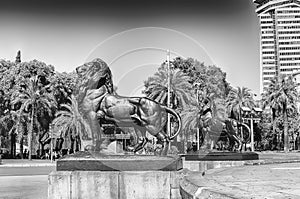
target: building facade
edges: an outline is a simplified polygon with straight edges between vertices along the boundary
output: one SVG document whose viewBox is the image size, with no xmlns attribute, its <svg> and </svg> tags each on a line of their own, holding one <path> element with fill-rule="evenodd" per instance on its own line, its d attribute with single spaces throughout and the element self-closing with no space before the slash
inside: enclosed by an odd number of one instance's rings
<svg viewBox="0 0 300 199">
<path fill-rule="evenodd" d="M 256 12 L 260 21 L 260 65 L 260 92 L 262 93 L 267 86 L 269 85 L 270 79 L 281 74 L 293 74 L 300 71 L 300 0 L 252 0 L 257 5 Z"/>
</svg>

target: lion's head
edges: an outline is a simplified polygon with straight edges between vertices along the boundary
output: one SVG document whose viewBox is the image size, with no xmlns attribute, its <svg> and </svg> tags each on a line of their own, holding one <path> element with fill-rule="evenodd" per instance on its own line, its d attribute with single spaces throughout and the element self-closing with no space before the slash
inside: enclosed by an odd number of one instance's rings
<svg viewBox="0 0 300 199">
<path fill-rule="evenodd" d="M 90 62 L 89 62 L 77 67 L 76 70 L 78 77 L 79 81 L 78 82 L 78 87 L 84 87 L 90 89 L 94 89 L 98 88 L 104 84 L 111 83 L 112 85 L 112 74 L 110 69 L 106 63 L 102 60 L 98 58 L 97 58 Z"/>
</svg>

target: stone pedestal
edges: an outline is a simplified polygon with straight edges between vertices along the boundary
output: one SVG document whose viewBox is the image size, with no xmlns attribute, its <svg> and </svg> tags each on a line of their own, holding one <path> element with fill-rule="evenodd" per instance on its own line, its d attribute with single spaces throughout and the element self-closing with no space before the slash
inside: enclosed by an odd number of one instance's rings
<svg viewBox="0 0 300 199">
<path fill-rule="evenodd" d="M 138 156 L 132 155 L 123 156 L 119 155 L 105 155 L 97 153 L 88 153 L 86 152 L 65 158 L 57 161 L 57 171 L 53 172 L 49 175 L 48 196 L 49 199 L 63 198 L 70 199 L 102 198 L 109 199 L 129 199 L 133 198 L 150 199 L 162 198 L 169 199 L 181 198 L 179 190 L 179 179 L 181 175 L 182 163 L 181 158 L 177 157 Z"/>
<path fill-rule="evenodd" d="M 201 151 L 203 152 L 198 152 L 184 155 L 185 160 L 184 163 L 183 167 L 190 170 L 191 171 L 203 172 L 210 169 L 221 168 L 227 167 L 240 166 L 244 165 L 247 161 L 258 160 L 260 156 L 256 153 L 252 152 L 213 152 Z"/>
<path fill-rule="evenodd" d="M 190 161 L 238 161 L 253 160 L 257 160 L 259 159 L 259 155 L 257 153 L 253 152 L 225 152 L 207 151 L 196 151 L 198 152 L 187 154 L 185 156 L 185 160 Z"/>
</svg>

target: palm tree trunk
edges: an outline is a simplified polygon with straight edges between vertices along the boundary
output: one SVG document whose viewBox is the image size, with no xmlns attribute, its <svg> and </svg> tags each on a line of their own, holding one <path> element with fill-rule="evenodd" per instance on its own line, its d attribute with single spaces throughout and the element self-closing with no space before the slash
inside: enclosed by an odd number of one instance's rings
<svg viewBox="0 0 300 199">
<path fill-rule="evenodd" d="M 20 141 L 20 153 L 21 159 L 23 159 L 23 135 Z"/>
<path fill-rule="evenodd" d="M 16 137 L 14 132 L 12 132 L 11 135 L 11 158 L 15 158 L 16 154 Z"/>
<path fill-rule="evenodd" d="M 288 123 L 287 110 L 285 109 L 283 110 L 284 124 L 284 151 L 287 152 L 289 151 L 289 144 L 288 129 Z"/>
<path fill-rule="evenodd" d="M 32 142 L 33 128 L 33 124 L 34 120 L 33 122 L 34 116 L 34 105 L 32 105 L 31 119 L 30 130 L 28 133 L 28 146 L 29 154 L 28 159 L 31 160 L 32 160 Z"/>
<path fill-rule="evenodd" d="M 271 121 L 272 119 L 271 123 L 272 121 L 272 130 L 274 136 L 275 133 L 276 126 L 275 121 L 275 110 L 272 109 L 272 114 Z"/>
<path fill-rule="evenodd" d="M 271 112 L 272 115 L 271 116 L 272 132 L 272 136 L 275 136 L 276 132 L 275 133 L 276 125 L 275 120 L 276 114 L 275 116 L 275 111 L 272 107 Z M 277 141 L 277 143 L 275 143 L 273 142 L 274 140 L 273 138 L 272 142 L 272 149 L 271 147 L 272 151 L 274 148 L 280 149 L 280 142 L 279 140 L 281 139 L 276 139 Z"/>
</svg>

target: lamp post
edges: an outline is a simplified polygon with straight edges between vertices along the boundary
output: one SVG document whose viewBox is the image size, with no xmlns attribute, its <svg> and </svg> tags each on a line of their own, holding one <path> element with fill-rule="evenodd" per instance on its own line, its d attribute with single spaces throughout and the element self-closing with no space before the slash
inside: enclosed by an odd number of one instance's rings
<svg viewBox="0 0 300 199">
<path fill-rule="evenodd" d="M 170 86 L 170 52 L 171 51 L 167 50 L 167 72 L 168 76 L 167 74 L 168 79 L 166 80 L 168 81 L 167 85 L 168 83 L 167 88 L 167 107 L 171 108 L 170 107 L 170 91 L 171 93 L 170 89 L 171 91 Z M 171 128 L 170 123 L 171 125 L 170 120 L 170 115 L 168 112 L 167 116 L 168 120 L 167 123 L 167 127 L 168 135 L 171 136 Z"/>
<path fill-rule="evenodd" d="M 52 164 L 53 162 L 53 142 L 52 135 L 53 129 L 53 125 L 51 122 L 49 130 L 50 140 L 50 158 Z"/>
<path fill-rule="evenodd" d="M 196 138 L 197 148 L 198 152 L 200 149 L 200 129 L 198 125 L 197 127 Z M 199 106 L 199 89 L 200 83 L 195 83 L 196 91 L 196 96 L 197 106 Z"/>
</svg>

